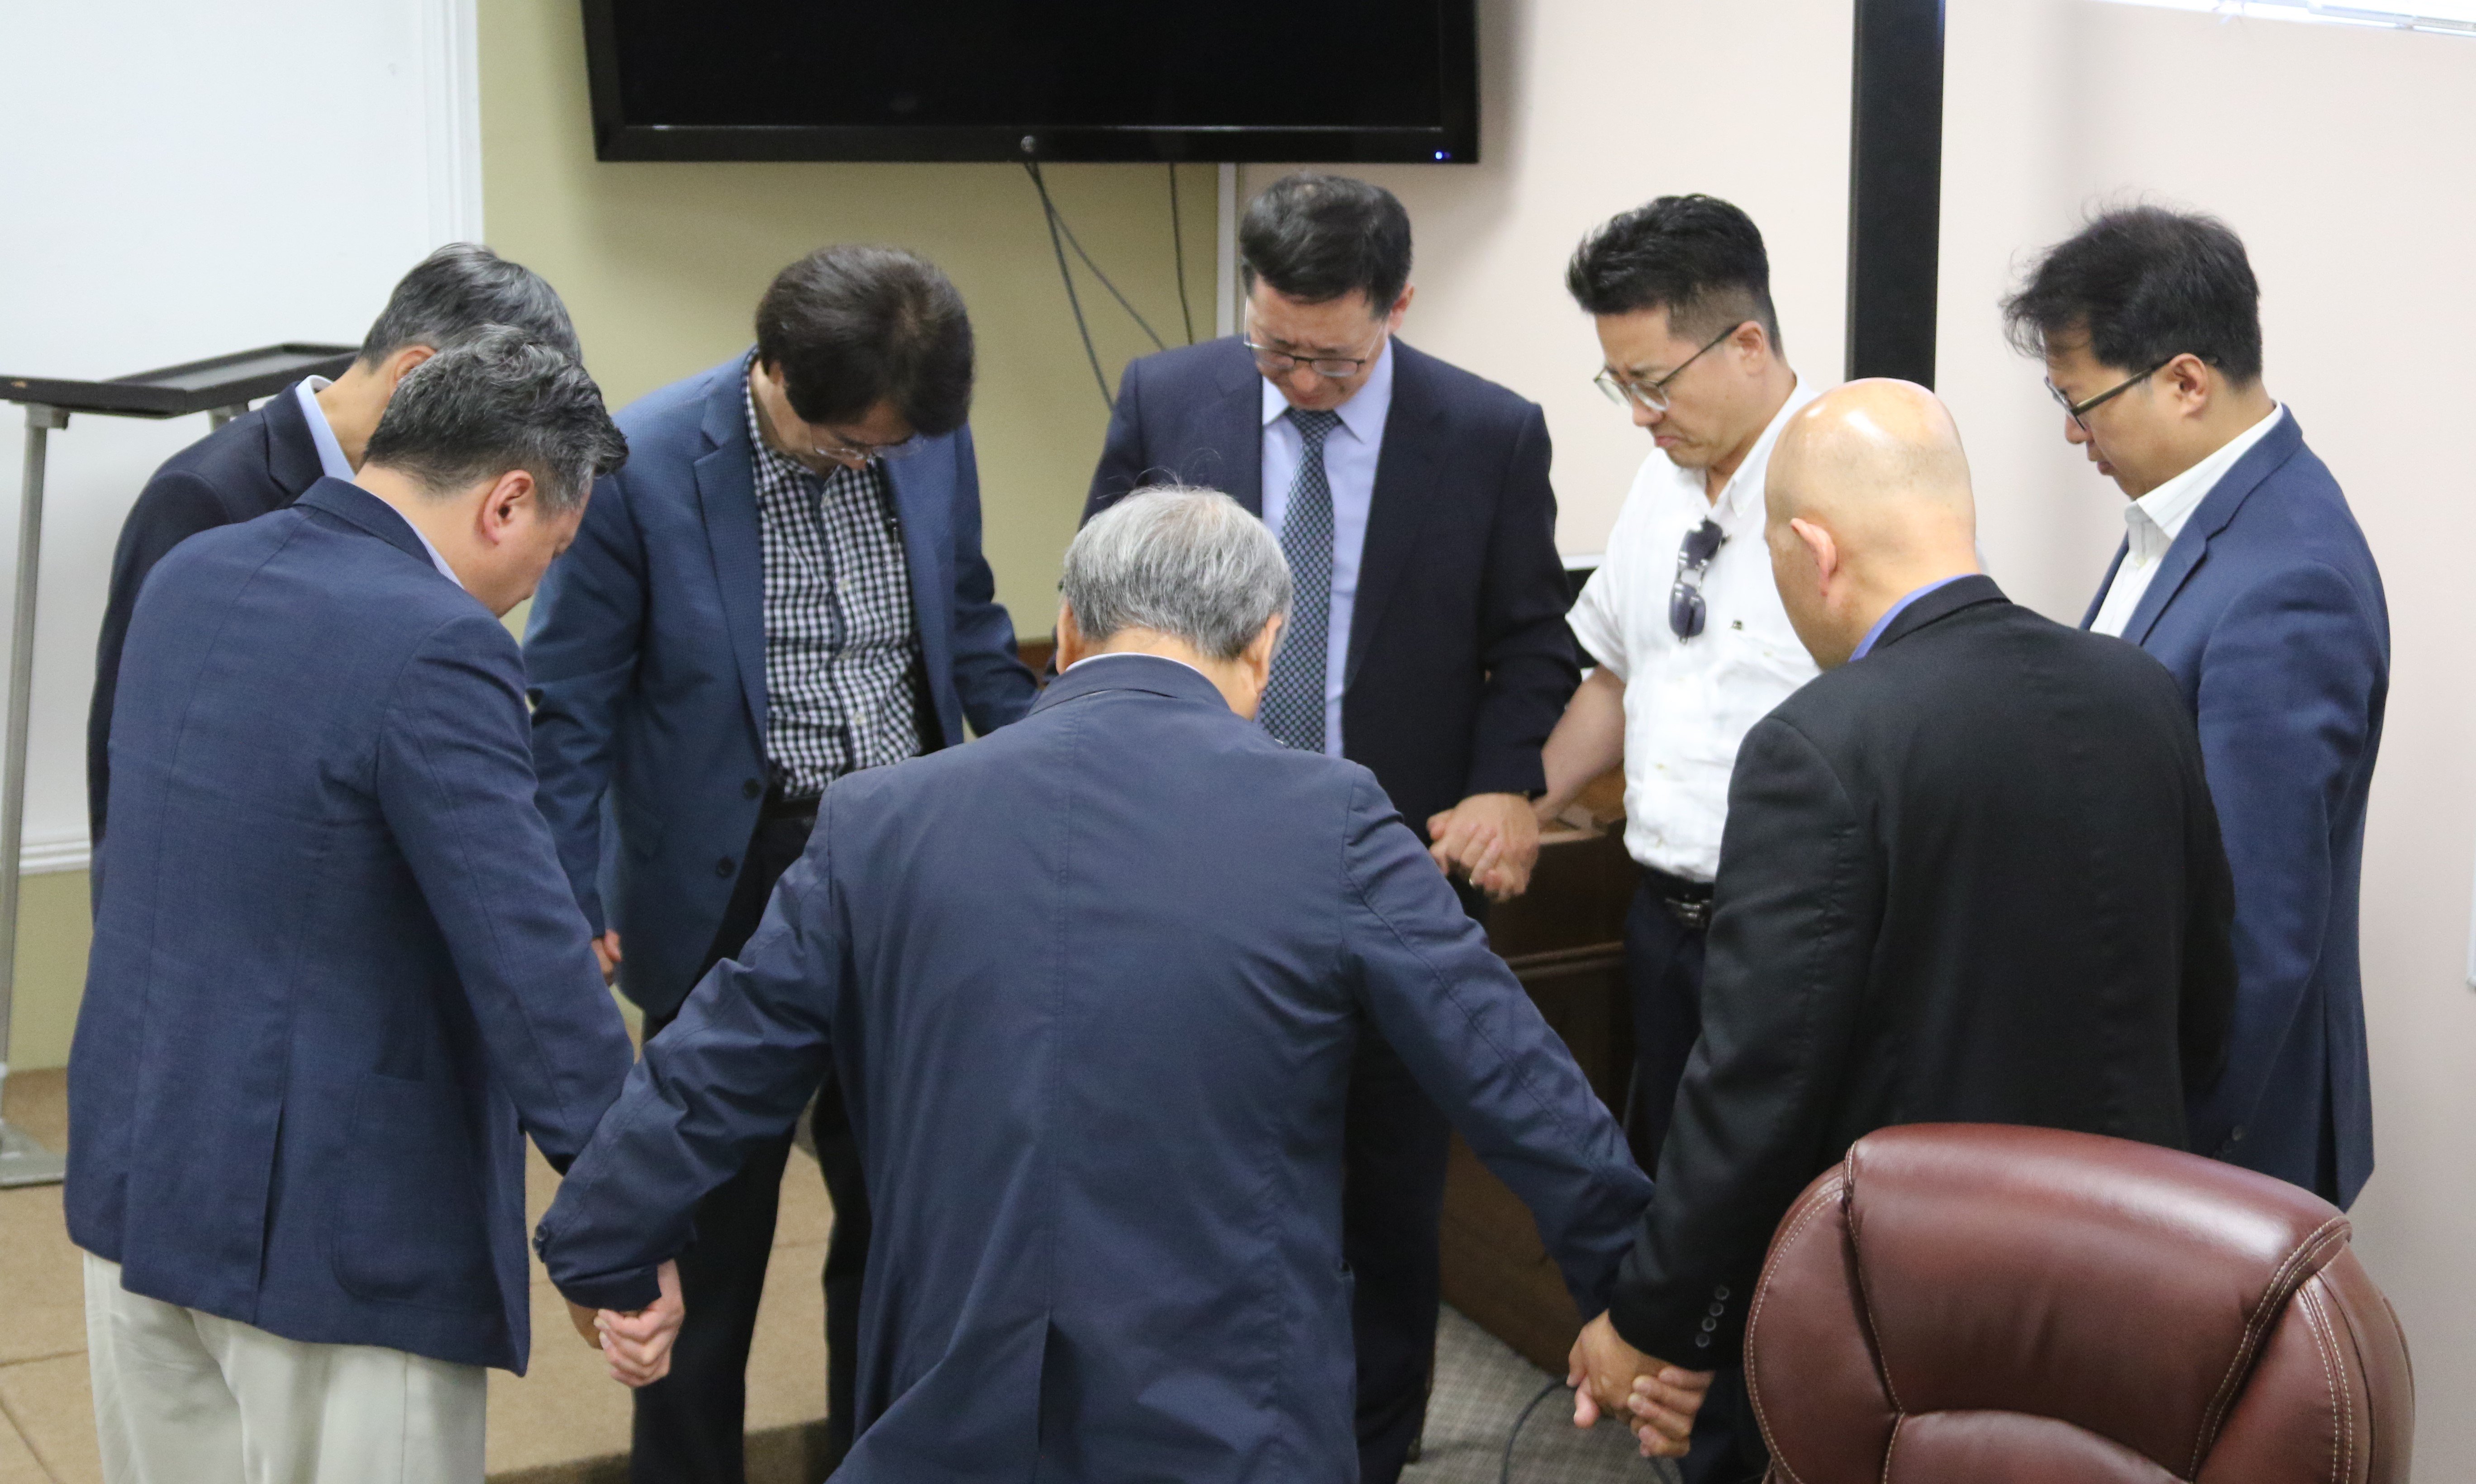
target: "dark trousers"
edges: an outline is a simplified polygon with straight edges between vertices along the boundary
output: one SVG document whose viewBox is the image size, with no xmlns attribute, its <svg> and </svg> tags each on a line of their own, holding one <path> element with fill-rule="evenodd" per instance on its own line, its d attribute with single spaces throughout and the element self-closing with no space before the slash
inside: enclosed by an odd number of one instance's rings
<svg viewBox="0 0 2476 1484">
<path fill-rule="evenodd" d="M 1654 1176 L 1685 1068 L 1701 1027 L 1701 998 L 1705 960 L 1705 933 L 1699 925 L 1690 925 L 1669 902 L 1707 901 L 1705 889 L 1647 870 L 1626 916 L 1625 971 L 1633 1003 L 1636 1037 L 1636 1066 L 1628 1102 L 1627 1134 L 1638 1162 Z M 1719 1370 L 1696 1424 L 1679 1474 L 1686 1484 L 1732 1484 L 1762 1479 L 1770 1458 L 1747 1396 L 1741 1367 Z M 1659 1357 L 1690 1368 L 1702 1369 L 1692 1355 Z"/>
<path fill-rule="evenodd" d="M 630 1475 L 634 1484 L 744 1484 L 745 1370 L 776 1226 L 780 1191 L 792 1140 L 787 1136 L 754 1152 L 735 1175 L 706 1196 L 695 1212 L 696 1242 L 677 1259 L 686 1312 L 667 1378 L 635 1392 Z M 829 1450 L 837 1461 L 849 1447 L 856 1341 L 859 1274 L 864 1267 L 870 1222 L 857 1153 L 838 1088 L 829 1076 L 819 1097 L 813 1130 L 835 1218 L 826 1270 Z M 736 885 L 704 967 L 738 953 L 758 925 L 778 878 L 804 852 L 814 817 L 769 811 L 753 834 Z M 647 1040 L 660 1033 L 674 1016 L 647 1018 Z"/>
</svg>

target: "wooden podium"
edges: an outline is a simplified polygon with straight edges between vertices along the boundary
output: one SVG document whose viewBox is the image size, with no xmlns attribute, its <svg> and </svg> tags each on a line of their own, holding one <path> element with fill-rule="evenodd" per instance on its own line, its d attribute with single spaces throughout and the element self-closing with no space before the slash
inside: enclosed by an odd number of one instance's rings
<svg viewBox="0 0 2476 1484">
<path fill-rule="evenodd" d="M 1640 871 L 1622 849 L 1622 775 L 1612 773 L 1592 785 L 1559 829 L 1547 833 L 1528 893 L 1491 911 L 1491 944 L 1506 959 L 1551 1027 L 1564 1038 L 1594 1088 L 1622 1121 L 1633 1059 L 1632 1014 L 1622 968 L 1622 924 Z M 1443 1292 L 1448 1302 L 1544 1370 L 1561 1376 L 1581 1321 L 1526 1209 L 1456 1135 L 1452 1147 L 1442 1230 Z"/>
</svg>

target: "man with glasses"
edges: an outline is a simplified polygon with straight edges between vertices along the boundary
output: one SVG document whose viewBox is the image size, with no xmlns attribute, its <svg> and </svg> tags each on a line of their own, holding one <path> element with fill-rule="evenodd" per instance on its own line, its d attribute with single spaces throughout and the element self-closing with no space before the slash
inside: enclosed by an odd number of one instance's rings
<svg viewBox="0 0 2476 1484">
<path fill-rule="evenodd" d="M 1576 692 L 1545 749 L 1546 790 L 1536 806 L 1544 819 L 1565 808 L 1591 780 L 1622 763 L 1625 776 L 1626 849 L 1645 870 L 1626 922 L 1625 960 L 1638 1040 L 1626 1125 L 1643 1167 L 1654 1169 L 1688 1056 L 1700 1031 L 1705 941 L 1732 766 L 1747 730 L 1819 671 L 1783 609 L 1764 542 L 1764 486 L 1772 447 L 1793 415 L 1818 394 L 1786 362 L 1769 289 L 1768 257 L 1758 229 L 1740 208 L 1705 195 L 1667 196 L 1609 220 L 1581 242 L 1569 267 L 1568 289 L 1594 320 L 1606 361 L 1597 383 L 1655 442 L 1622 508 L 1602 560 L 1570 615 L 1575 637 L 1597 666 Z M 1722 1373 L 1696 1422 L 1682 1472 L 1689 1482 L 1760 1476 L 1763 1455 L 1738 1373 Z"/>
<path fill-rule="evenodd" d="M 573 548 L 540 586 L 526 642 L 540 802 L 608 972 L 644 1013 L 648 1040 L 660 1033 L 707 967 L 737 953 L 760 919 L 776 880 L 804 850 L 824 790 L 836 779 L 959 742 L 1022 718 L 1035 694 L 980 549 L 979 493 L 968 415 L 975 363 L 963 301 L 935 266 L 896 249 L 835 246 L 784 268 L 759 301 L 753 350 L 640 400 L 618 415 L 633 457 L 597 487 Z M 680 1260 L 687 1315 L 669 1379 L 637 1393 L 632 1471 L 640 1484 L 740 1484 L 745 1371 L 790 1140 L 772 1141 L 697 1208 L 697 1242 Z M 869 1210 L 841 1095 L 829 1079 L 817 1101 L 816 1144 L 836 1216 L 826 1272 L 830 1445 L 847 1448 Z"/>
<path fill-rule="evenodd" d="M 1556 548 L 1548 432 L 1539 407 L 1397 339 L 1411 300 L 1411 222 L 1390 191 L 1349 178 L 1297 173 L 1275 183 L 1249 205 L 1237 233 L 1248 304 L 1241 335 L 1150 356 L 1126 368 L 1085 519 L 1141 486 L 1167 479 L 1222 489 L 1266 520 L 1297 577 L 1297 600 L 1258 716 L 1276 740 L 1365 764 L 1444 868 L 1478 877 L 1499 895 L 1521 888 L 1537 843 L 1530 800 L 1544 784 L 1539 749 L 1579 677 L 1563 615 L 1569 594 Z M 1347 1115 L 1344 1252 L 1355 1274 L 1354 1317 L 1361 1479 L 1390 1484 L 1415 1448 L 1423 1422 L 1440 1298 L 1439 1231 L 1450 1127 L 1392 1050 L 1370 1031 L 1359 1045 Z M 1473 913 L 1484 906 L 1475 885 L 1462 896 Z"/>
<path fill-rule="evenodd" d="M 2003 308 L 2017 346 L 2043 359 L 2066 437 L 2128 496 L 2126 539 L 2082 627 L 2137 643 L 2173 672 L 2195 714 L 2235 881 L 2239 994 L 2226 1071 L 2215 1087 L 2192 1090 L 2191 1148 L 2350 1203 L 2373 1168 L 2369 1081 L 2357 941 L 2362 839 L 2388 690 L 2389 636 L 2385 597 L 2372 555 L 2335 480 L 2264 384 L 2258 284 L 2240 238 L 2216 219 L 2145 207 L 2105 213 L 2044 256 Z"/>
</svg>

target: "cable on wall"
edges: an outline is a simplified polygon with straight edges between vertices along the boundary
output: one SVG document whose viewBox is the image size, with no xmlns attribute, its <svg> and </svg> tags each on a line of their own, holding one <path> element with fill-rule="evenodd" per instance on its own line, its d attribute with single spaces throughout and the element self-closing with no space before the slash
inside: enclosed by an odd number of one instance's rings
<svg viewBox="0 0 2476 1484">
<path fill-rule="evenodd" d="M 1183 247 L 1183 237 L 1176 163 L 1168 165 L 1170 203 L 1172 221 L 1175 269 L 1187 345 L 1196 344 L 1194 320 L 1189 300 Z"/>
<path fill-rule="evenodd" d="M 1167 343 L 1125 296 L 1081 245 L 1052 199 L 1037 161 L 1022 162 L 1034 185 L 1040 200 L 1069 302 L 1089 361 L 1105 404 L 1114 407 L 1114 397 L 1102 369 L 1066 257 L 1068 247 L 1159 350 L 1167 348 Z"/>
</svg>

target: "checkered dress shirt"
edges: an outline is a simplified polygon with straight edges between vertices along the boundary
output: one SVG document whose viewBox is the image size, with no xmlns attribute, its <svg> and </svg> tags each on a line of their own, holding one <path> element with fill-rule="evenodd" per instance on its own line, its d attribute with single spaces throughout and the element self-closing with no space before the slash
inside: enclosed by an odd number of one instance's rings
<svg viewBox="0 0 2476 1484">
<path fill-rule="evenodd" d="M 919 660 L 907 564 L 882 462 L 819 476 L 766 445 L 752 396 L 743 384 L 749 435 L 753 450 L 763 571 L 767 754 L 780 793 L 792 799 L 815 797 L 837 776 L 911 757 L 921 751 L 914 668 Z"/>
</svg>

